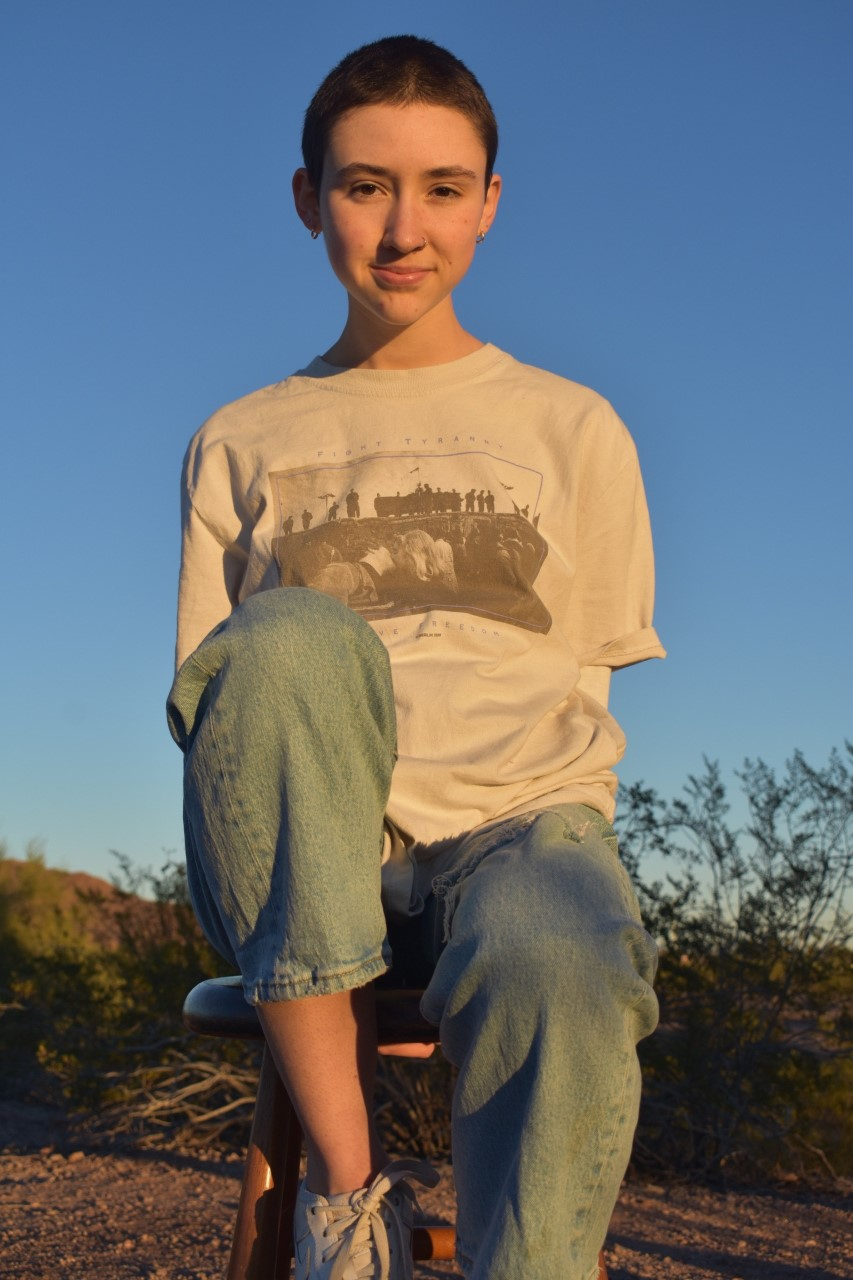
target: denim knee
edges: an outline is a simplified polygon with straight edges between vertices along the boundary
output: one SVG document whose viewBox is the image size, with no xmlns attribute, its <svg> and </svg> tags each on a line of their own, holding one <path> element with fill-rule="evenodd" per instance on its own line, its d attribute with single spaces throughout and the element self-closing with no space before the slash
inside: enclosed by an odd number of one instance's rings
<svg viewBox="0 0 853 1280">
<path fill-rule="evenodd" d="M 424 999 L 424 1014 L 437 1021 L 450 1010 L 466 1006 L 479 989 L 483 998 L 506 1005 L 506 1016 L 518 1019 L 520 1007 L 538 1018 L 551 1009 L 562 1018 L 570 1008 L 573 1018 L 595 1025 L 610 1012 L 617 1020 L 629 1009 L 636 1040 L 652 1032 L 657 1019 L 657 1002 L 651 987 L 657 963 L 656 945 L 644 930 L 631 883 L 610 842 L 593 828 L 578 838 L 560 812 L 545 812 L 537 816 L 518 842 L 495 850 L 446 892 L 445 927 L 448 940 Z"/>
<path fill-rule="evenodd" d="M 304 696 L 306 685 L 311 697 L 335 696 L 334 672 L 358 671 L 358 685 L 386 737 L 395 743 L 396 731 L 388 654 L 378 637 L 359 615 L 331 597 L 309 588 L 278 588 L 251 596 L 213 629 L 177 672 L 167 703 L 167 716 L 172 737 L 186 752 L 210 699 L 210 681 L 227 672 L 228 684 L 241 698 L 256 691 L 256 710 L 274 713 L 282 699 Z"/>
<path fill-rule="evenodd" d="M 380 900 L 380 861 L 383 821 L 395 756 L 395 714 L 387 651 L 364 620 L 332 598 L 306 589 L 286 588 L 254 595 L 209 635 L 179 670 L 169 700 L 170 725 L 185 754 L 185 821 L 194 906 L 213 944 L 224 936 L 242 971 L 247 996 L 253 1000 L 293 998 L 362 984 L 388 967 L 384 920 Z"/>
</svg>

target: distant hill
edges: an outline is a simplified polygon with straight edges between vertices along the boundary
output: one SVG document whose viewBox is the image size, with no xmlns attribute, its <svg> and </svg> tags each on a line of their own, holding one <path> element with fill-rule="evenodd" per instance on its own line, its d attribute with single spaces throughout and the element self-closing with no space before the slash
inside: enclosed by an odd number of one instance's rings
<svg viewBox="0 0 853 1280">
<path fill-rule="evenodd" d="M 17 936 L 31 950 L 50 950 L 52 945 L 74 941 L 113 951 L 128 934 L 137 937 L 154 934 L 159 937 L 178 936 L 186 924 L 179 921 L 180 911 L 171 903 L 154 902 L 123 890 L 108 881 L 84 872 L 70 872 L 46 866 L 40 857 L 19 860 L 3 857 L 0 861 L 0 934 Z"/>
</svg>

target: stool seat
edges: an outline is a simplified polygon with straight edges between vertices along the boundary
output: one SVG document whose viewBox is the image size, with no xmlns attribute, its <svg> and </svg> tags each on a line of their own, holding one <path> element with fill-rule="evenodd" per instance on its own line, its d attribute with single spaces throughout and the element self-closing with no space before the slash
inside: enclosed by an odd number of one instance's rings
<svg viewBox="0 0 853 1280">
<path fill-rule="evenodd" d="M 240 1039 L 263 1039 L 263 1034 L 255 1007 L 247 1003 L 243 995 L 242 980 L 238 975 L 205 980 L 194 987 L 185 998 L 182 1014 L 184 1025 L 190 1030 L 202 1036 L 221 1037 L 232 1037 Z"/>
<path fill-rule="evenodd" d="M 245 1001 L 240 976 L 229 976 L 205 980 L 193 988 L 186 997 L 183 1008 L 183 1020 L 186 1027 L 200 1035 L 246 1039 L 264 1039 L 255 1007 Z M 377 990 L 375 994 L 379 1045 L 410 1043 L 438 1044 L 438 1029 L 423 1018 L 420 1012 L 421 990 Z"/>
</svg>

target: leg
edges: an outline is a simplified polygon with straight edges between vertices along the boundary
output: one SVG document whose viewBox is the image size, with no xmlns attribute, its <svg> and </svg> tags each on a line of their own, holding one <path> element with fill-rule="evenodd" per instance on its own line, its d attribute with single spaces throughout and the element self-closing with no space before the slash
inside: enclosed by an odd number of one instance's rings
<svg viewBox="0 0 853 1280">
<path fill-rule="evenodd" d="M 207 638 L 177 676 L 168 707 L 173 734 L 186 753 L 185 818 L 189 882 L 196 911 L 211 942 L 240 966 L 247 998 L 258 1005 L 268 1043 L 305 1129 L 315 1190 L 347 1190 L 364 1185 L 381 1166 L 382 1154 L 372 1126 L 372 1095 L 376 1048 L 372 996 L 364 985 L 387 968 L 384 919 L 380 901 L 380 856 L 383 818 L 395 752 L 394 708 L 386 650 L 370 628 L 353 612 L 321 593 L 290 589 L 253 596 Z"/>
<path fill-rule="evenodd" d="M 364 987 L 357 990 L 259 1005 L 258 1012 L 270 1050 L 296 1109 L 304 1135 L 307 1155 L 306 1182 L 311 1191 L 328 1196 L 368 1186 L 389 1161 L 376 1133 L 372 1111 L 376 1058 L 376 1034 L 372 987 Z"/>
<path fill-rule="evenodd" d="M 566 806 L 530 821 L 513 842 L 495 849 L 449 887 L 446 897 L 449 937 L 423 1001 L 424 1015 L 440 1024 L 443 1051 L 460 1069 L 453 1114 L 454 1169 L 459 1196 L 458 1234 L 461 1265 L 473 1280 L 512 1280 L 534 1274 L 542 1280 L 589 1280 L 597 1274 L 597 1258 L 629 1155 L 638 1106 L 639 1074 L 634 1043 L 654 1028 L 657 1004 L 650 986 L 656 959 L 654 944 L 641 928 L 634 894 L 612 848 L 602 839 L 603 820 L 581 806 Z"/>
</svg>

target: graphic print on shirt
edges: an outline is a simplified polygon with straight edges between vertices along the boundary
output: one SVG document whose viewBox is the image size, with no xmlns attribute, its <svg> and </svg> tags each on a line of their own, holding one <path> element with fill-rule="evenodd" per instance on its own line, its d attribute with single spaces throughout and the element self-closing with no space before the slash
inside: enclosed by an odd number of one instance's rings
<svg viewBox="0 0 853 1280">
<path fill-rule="evenodd" d="M 370 620 L 441 610 L 464 612 L 541 633 L 549 631 L 552 618 L 533 587 L 549 548 L 537 529 L 542 473 L 480 450 L 439 455 L 406 453 L 362 455 L 350 462 L 271 473 L 270 478 L 275 498 L 278 535 L 271 543 L 282 586 L 306 586 L 331 594 Z"/>
</svg>

